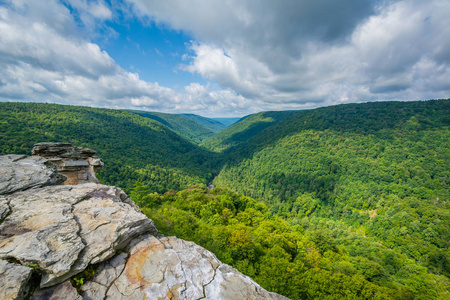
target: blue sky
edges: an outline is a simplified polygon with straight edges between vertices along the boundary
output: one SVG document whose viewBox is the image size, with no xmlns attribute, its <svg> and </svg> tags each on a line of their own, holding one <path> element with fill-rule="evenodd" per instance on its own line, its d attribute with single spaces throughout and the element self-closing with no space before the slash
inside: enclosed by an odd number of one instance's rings
<svg viewBox="0 0 450 300">
<path fill-rule="evenodd" d="M 116 32 L 116 37 L 106 39 L 101 35 L 93 40 L 103 49 L 124 69 L 130 72 L 137 72 L 143 80 L 155 82 L 171 88 L 180 89 L 184 86 L 188 85 L 192 82 L 198 82 L 205 85 L 208 81 L 197 74 L 181 71 L 178 66 L 185 62 L 181 59 L 186 52 L 186 46 L 193 38 L 182 31 L 172 30 L 161 24 L 158 25 L 153 22 L 143 24 L 140 20 L 134 18 L 122 19 L 115 22 L 106 22 L 107 26 Z"/>
<path fill-rule="evenodd" d="M 266 110 L 304 109 L 345 103 L 393 100 L 407 101 L 450 97 L 450 2 L 446 0 L 342 0 L 278 0 L 243 1 L 239 0 L 165 0 L 0 0 L 0 101 L 44 102 L 114 108 L 136 109 L 174 113 L 194 113 L 209 117 L 235 117 Z"/>
</svg>

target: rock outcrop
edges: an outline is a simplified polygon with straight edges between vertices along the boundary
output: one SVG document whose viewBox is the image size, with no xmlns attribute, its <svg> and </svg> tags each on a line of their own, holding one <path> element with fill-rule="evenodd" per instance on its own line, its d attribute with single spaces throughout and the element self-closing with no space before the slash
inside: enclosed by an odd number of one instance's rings
<svg viewBox="0 0 450 300">
<path fill-rule="evenodd" d="M 42 157 L 53 163 L 57 166 L 58 173 L 65 175 L 67 178 L 63 184 L 74 185 L 84 183 L 93 182 L 98 183 L 95 173 L 103 167 L 103 161 L 98 157 L 93 156 L 97 151 L 87 148 L 73 146 L 69 143 L 62 143 L 37 143 L 32 150 L 32 155 Z"/>
<path fill-rule="evenodd" d="M 29 157 L 11 155 L 0 157 L 0 231 L 0 299 L 23 299 L 27 297 L 34 299 L 118 299 L 287 299 L 282 296 L 266 291 L 251 279 L 227 265 L 221 263 L 212 253 L 197 245 L 174 237 L 161 237 L 154 225 L 119 188 L 93 183 L 86 183 L 75 185 L 59 185 L 63 179 L 52 162 L 62 163 L 76 151 L 79 160 L 83 155 L 90 159 L 93 152 L 59 143 L 57 147 L 42 143 L 37 146 L 45 145 L 46 153 L 51 153 L 52 163 L 41 157 Z M 87 268 L 92 274 L 79 282 L 78 291 L 73 287 L 69 279 L 75 275 L 82 276 Z M 36 146 L 33 154 L 43 153 Z M 64 156 L 58 162 L 56 154 Z"/>
<path fill-rule="evenodd" d="M 18 191 L 26 190 L 26 189 L 46 186 L 51 185 L 62 184 L 66 179 L 66 177 L 56 172 L 56 165 L 41 157 L 30 157 L 23 155 L 12 155 L 0 156 L 0 195 L 9 194 Z"/>
</svg>

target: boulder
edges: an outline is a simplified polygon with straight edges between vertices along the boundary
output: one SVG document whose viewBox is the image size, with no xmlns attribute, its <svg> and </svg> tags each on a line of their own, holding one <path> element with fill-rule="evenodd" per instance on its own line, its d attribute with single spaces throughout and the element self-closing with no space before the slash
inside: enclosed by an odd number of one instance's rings
<svg viewBox="0 0 450 300">
<path fill-rule="evenodd" d="M 0 195 L 9 194 L 27 189 L 47 186 L 51 185 L 62 184 L 66 179 L 66 177 L 58 173 L 55 165 L 43 158 L 39 157 L 30 157 L 23 155 L 13 155 L 0 156 Z"/>
<path fill-rule="evenodd" d="M 119 188 L 90 183 L 74 186 L 56 186 L 20 192 L 5 197 L 12 211 L 0 226 L 0 258 L 8 258 L 12 257 L 24 263 L 35 262 L 44 273 L 41 283 L 41 287 L 49 286 L 63 281 L 71 276 L 84 270 L 88 264 L 101 262 L 113 256 L 117 250 L 125 247 L 130 240 L 146 232 L 158 233 L 152 221 L 134 207 L 123 202 L 124 194 Z"/>
</svg>

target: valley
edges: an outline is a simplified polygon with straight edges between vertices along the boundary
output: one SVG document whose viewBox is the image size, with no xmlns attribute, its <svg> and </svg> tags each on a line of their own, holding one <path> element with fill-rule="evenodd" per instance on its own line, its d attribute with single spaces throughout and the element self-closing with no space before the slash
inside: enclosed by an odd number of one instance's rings
<svg viewBox="0 0 450 300">
<path fill-rule="evenodd" d="M 245 117 L 228 127 L 217 121 L 193 115 L 181 115 L 32 103 L 0 103 L 0 154 L 28 154 L 34 144 L 40 142 L 67 142 L 97 150 L 106 165 L 98 174 L 100 182 L 122 187 L 164 234 L 193 241 L 216 254 L 219 259 L 251 277 L 265 288 L 293 299 L 447 299 L 450 294 L 450 99 L 407 102 L 383 102 L 341 105 L 300 111 L 263 112 Z M 206 186 L 213 183 L 213 190 Z"/>
</svg>

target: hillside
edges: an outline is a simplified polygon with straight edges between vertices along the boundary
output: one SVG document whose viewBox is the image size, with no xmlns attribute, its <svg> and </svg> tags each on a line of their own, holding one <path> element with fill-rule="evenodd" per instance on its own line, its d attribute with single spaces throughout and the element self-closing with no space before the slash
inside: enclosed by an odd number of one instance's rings
<svg viewBox="0 0 450 300">
<path fill-rule="evenodd" d="M 359 256 L 353 257 L 336 246 L 334 239 L 330 236 L 317 234 L 313 236 L 307 236 L 299 225 L 290 226 L 283 218 L 272 215 L 266 206 L 257 200 L 237 194 L 226 189 L 217 188 L 211 191 L 205 186 L 198 185 L 176 193 L 168 193 L 163 195 L 149 194 L 144 191 L 133 191 L 131 196 L 138 200 L 140 207 L 153 220 L 160 231 L 166 235 L 175 235 L 194 242 L 213 252 L 222 261 L 236 268 L 253 279 L 266 289 L 286 296 L 293 299 L 406 299 L 410 294 L 409 288 L 401 285 L 387 287 L 381 286 L 365 278 L 366 267 L 377 267 L 369 261 L 364 263 L 356 263 L 363 258 Z M 434 277 L 429 275 L 422 269 L 418 272 L 422 282 L 432 289 L 436 286 L 433 282 Z M 356 264 L 358 269 L 350 274 L 345 266 Z"/>
<path fill-rule="evenodd" d="M 180 116 L 193 121 L 211 130 L 216 133 L 221 131 L 226 128 L 226 125 L 225 125 L 220 122 L 213 119 L 208 118 L 193 114 L 180 114 Z"/>
<path fill-rule="evenodd" d="M 115 184 L 130 191 L 130 196 L 155 222 L 162 233 L 193 241 L 214 252 L 219 259 L 253 278 L 266 289 L 297 299 L 340 299 L 348 297 L 360 299 L 446 299 L 450 294 L 450 191 L 450 99 L 416 102 L 384 102 L 342 105 L 305 111 L 265 112 L 249 116 L 203 142 L 213 153 L 196 146 L 164 124 L 167 120 L 158 121 L 125 111 L 44 104 L 0 103 L 0 153 L 28 153 L 33 143 L 45 141 L 61 141 L 96 149 L 105 162 L 105 169 L 98 173 L 102 183 Z M 205 185 L 212 177 L 212 173 L 219 173 L 214 182 L 216 189 L 208 190 Z"/>
<path fill-rule="evenodd" d="M 162 192 L 172 189 L 178 190 L 196 183 L 206 183 L 211 176 L 208 162 L 211 158 L 209 153 L 189 142 L 164 125 L 148 118 L 124 111 L 83 107 L 32 103 L 0 103 L 0 154 L 29 154 L 30 150 L 34 144 L 43 141 L 50 142 L 63 141 L 98 150 L 98 155 L 104 159 L 106 167 L 99 174 L 99 179 L 106 184 L 113 184 L 129 190 L 137 180 L 143 182 L 150 190 Z"/>
<path fill-rule="evenodd" d="M 415 295 L 423 294 L 425 298 L 439 298 L 432 287 L 419 288 L 421 279 L 412 274 L 424 267 L 430 274 L 445 275 L 436 281 L 448 282 L 450 275 L 450 191 L 450 99 L 420 102 L 385 102 L 342 105 L 300 112 L 262 131 L 226 154 L 225 165 L 214 181 L 214 186 L 227 187 L 248 196 L 264 200 L 272 212 L 284 218 L 291 224 L 298 224 L 310 235 L 318 230 L 330 235 L 352 256 L 360 256 L 376 265 L 378 274 L 365 274 L 366 278 L 383 286 L 390 286 L 409 281 L 409 285 Z M 347 266 L 351 275 L 362 261 Z"/>
<path fill-rule="evenodd" d="M 221 152 L 230 151 L 232 148 L 244 143 L 252 137 L 256 135 L 263 130 L 287 118 L 296 113 L 295 111 L 281 111 L 277 112 L 274 111 L 270 112 L 263 112 L 255 114 L 242 118 L 239 122 L 235 123 L 229 127 L 210 138 L 202 142 L 202 146 L 216 152 Z"/>
<path fill-rule="evenodd" d="M 236 118 L 210 118 L 213 120 L 217 121 L 221 123 L 227 127 L 228 127 L 237 122 L 242 118 L 238 117 Z"/>
<path fill-rule="evenodd" d="M 192 142 L 198 144 L 205 139 L 214 135 L 214 133 L 221 130 L 226 127 L 221 124 L 217 124 L 209 119 L 194 115 L 189 115 L 190 117 L 185 117 L 188 115 L 169 114 L 165 113 L 141 111 L 133 110 L 128 110 L 131 112 L 140 116 L 152 119 L 165 125 L 176 132 L 183 137 Z"/>
</svg>

